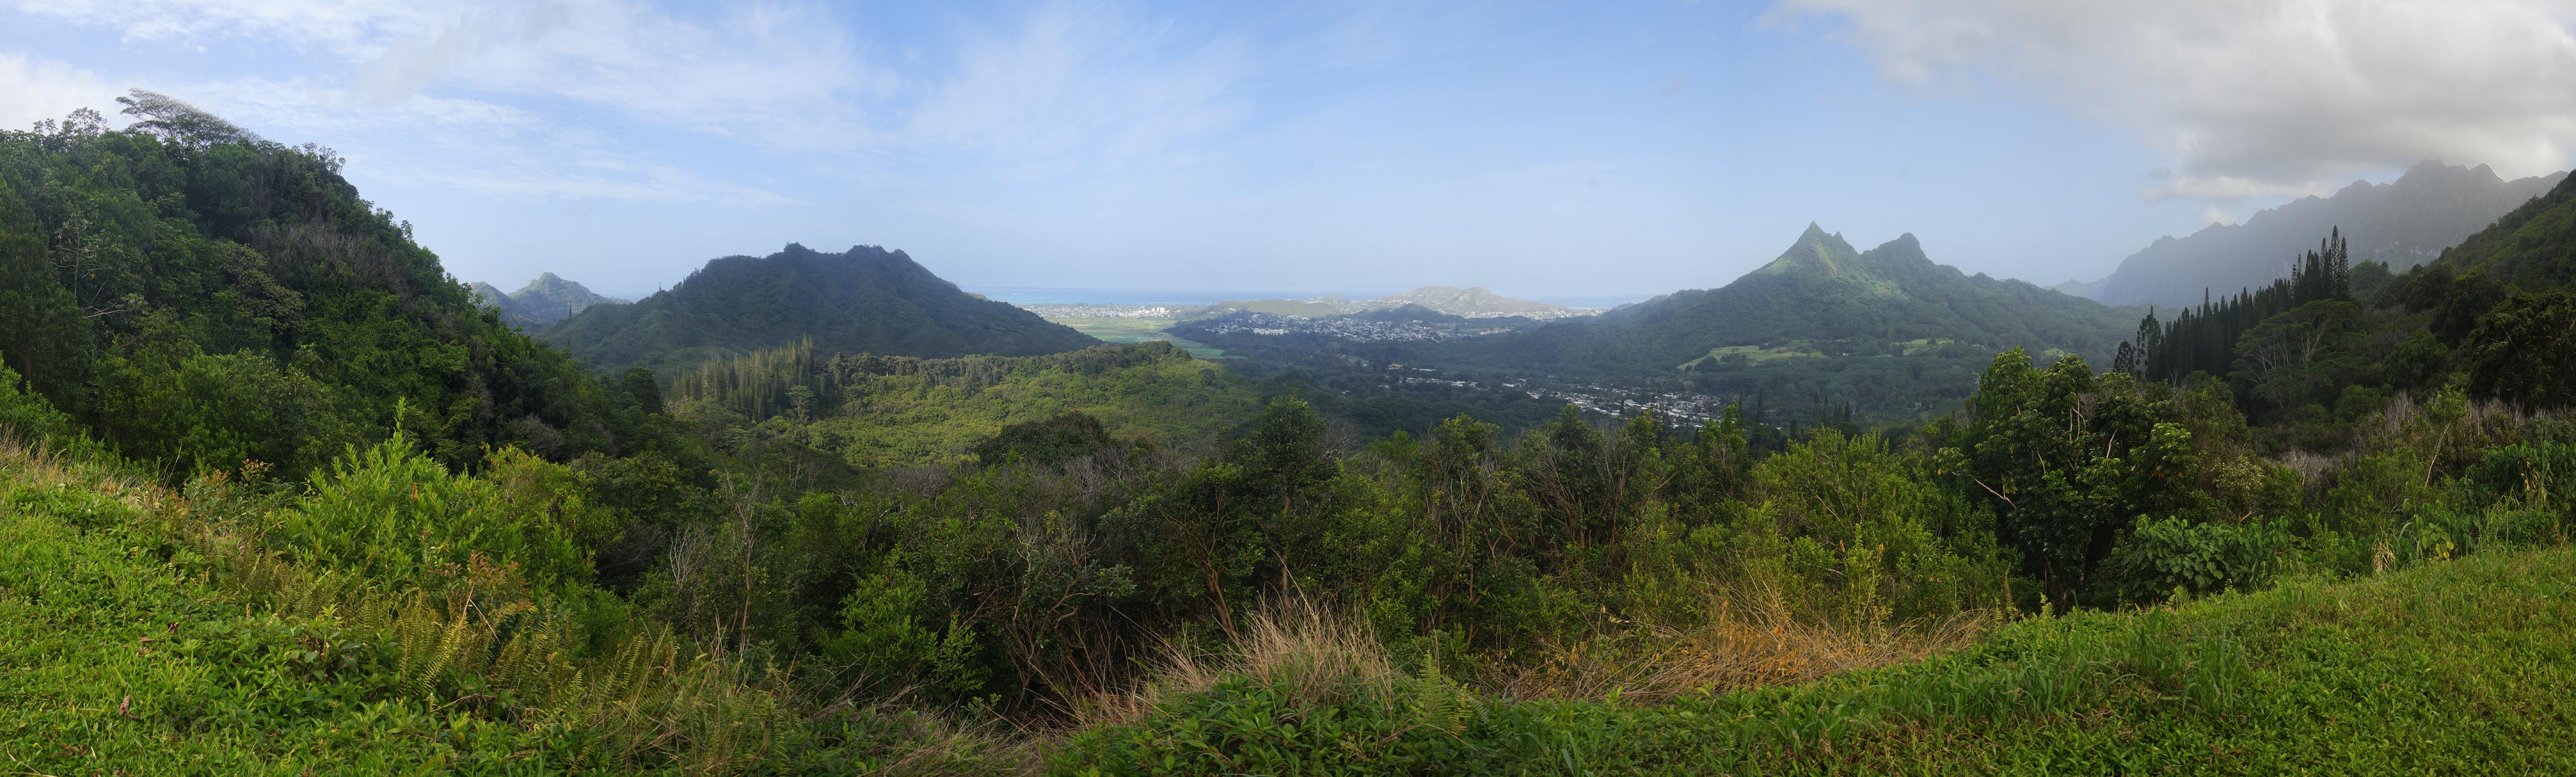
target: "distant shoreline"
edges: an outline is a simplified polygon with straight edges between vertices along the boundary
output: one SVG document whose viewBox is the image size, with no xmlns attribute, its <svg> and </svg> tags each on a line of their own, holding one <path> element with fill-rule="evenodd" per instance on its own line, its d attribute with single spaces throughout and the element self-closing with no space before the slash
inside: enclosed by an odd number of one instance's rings
<svg viewBox="0 0 2576 777">
<path fill-rule="evenodd" d="M 961 286 L 965 290 L 994 300 L 1019 304 L 1162 305 L 1208 305 L 1220 302 L 1274 299 L 1303 300 L 1330 295 L 1353 299 L 1372 299 L 1404 291 L 1398 288 L 1342 290 L 1153 289 L 1108 287 L 1085 288 L 1080 287 Z M 1521 298 L 1573 307 L 1606 309 L 1651 298 L 1653 293 L 1629 294 L 1559 295 L 1534 295 Z"/>
</svg>

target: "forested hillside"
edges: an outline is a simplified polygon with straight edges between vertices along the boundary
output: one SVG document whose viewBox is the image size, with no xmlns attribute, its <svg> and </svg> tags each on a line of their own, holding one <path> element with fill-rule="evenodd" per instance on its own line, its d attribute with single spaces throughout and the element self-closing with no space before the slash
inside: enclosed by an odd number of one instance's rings
<svg viewBox="0 0 2576 777">
<path fill-rule="evenodd" d="M 2534 198 L 2560 185 L 2568 176 L 2565 172 L 2506 181 L 2485 165 L 2469 168 L 2426 160 L 2388 184 L 2353 183 L 2329 197 L 2308 197 L 2256 213 L 2241 224 L 2216 224 L 2183 238 L 2163 238 L 2123 260 L 2113 274 L 2087 286 L 2091 297 L 2115 305 L 2156 304 L 2168 307 L 2197 304 L 2208 294 L 2225 298 L 2239 289 L 2260 287 L 2287 275 L 2289 266 L 2318 236 L 2337 228 L 2352 241 L 2354 263 L 2378 262 L 2400 272 L 2425 263 Z"/>
<path fill-rule="evenodd" d="M 141 92 L 122 100 L 134 126 L 114 132 L 96 112 L 0 135 L 0 357 L 45 397 L 126 456 L 184 475 L 200 468 L 234 468 L 251 459 L 299 476 L 353 445 L 381 439 L 399 422 L 439 460 L 457 466 L 481 459 L 484 446 L 515 445 L 553 457 L 625 450 L 633 419 L 623 394 L 605 389 L 564 355 L 527 340 L 475 304 L 471 292 L 445 273 L 435 255 L 413 242 L 409 225 L 370 205 L 340 174 L 342 161 L 326 147 L 281 145 L 164 96 Z"/>
<path fill-rule="evenodd" d="M 2431 268 L 2454 276 L 2476 274 L 2513 287 L 2536 289 L 2563 286 L 2576 281 L 2576 188 L 2564 181 L 2499 218 L 2494 224 L 2442 252 Z"/>
<path fill-rule="evenodd" d="M 938 277 L 902 252 L 860 245 L 844 253 L 821 253 L 793 243 L 769 257 L 734 256 L 713 260 L 678 285 L 633 304 L 590 308 L 540 335 L 603 369 L 640 365 L 665 373 L 703 360 L 786 346 L 810 337 L 823 353 L 868 353 L 921 357 L 950 357 L 978 354 L 1021 356 L 1055 353 L 1097 345 L 1099 341 L 1010 305 L 977 297 Z"/>
<path fill-rule="evenodd" d="M 2227 381 L 2272 447 L 2330 451 L 2345 448 L 2390 397 L 2425 394 L 2449 386 L 2530 408 L 2562 406 L 2576 399 L 2568 380 L 2576 360 L 2576 297 L 2567 287 L 2576 277 L 2576 192 L 2566 182 L 2499 219 L 2432 262 L 2391 278 L 2378 263 L 2355 263 L 2348 241 L 2337 231 L 2292 263 L 2290 276 L 2143 319 L 2114 366 L 2160 381 L 2184 381 L 2200 375 Z"/>
</svg>

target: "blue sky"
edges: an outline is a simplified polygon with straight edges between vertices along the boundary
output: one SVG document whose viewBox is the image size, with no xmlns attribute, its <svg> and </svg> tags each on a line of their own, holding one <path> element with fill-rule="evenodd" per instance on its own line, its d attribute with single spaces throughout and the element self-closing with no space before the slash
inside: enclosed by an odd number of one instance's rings
<svg viewBox="0 0 2576 777">
<path fill-rule="evenodd" d="M 1866 247 L 1912 231 L 1939 262 L 2039 282 L 2096 278 L 2147 242 L 2436 157 L 2524 176 L 2567 167 L 2576 129 L 2576 51 L 2564 2 L 2179 1 L 2153 4 L 1898 0 L 1552 4 L 732 3 L 149 0 L 0 0 L 0 120 L 18 126 L 142 86 L 190 101 L 279 141 L 334 146 L 366 196 L 409 221 L 458 277 L 512 288 L 544 270 L 617 294 L 649 293 L 716 255 L 869 244 L 900 248 L 961 285 L 1337 290 L 1473 284 L 1532 298 L 1651 293 L 1721 285 L 1776 255 L 1812 220 Z"/>
</svg>

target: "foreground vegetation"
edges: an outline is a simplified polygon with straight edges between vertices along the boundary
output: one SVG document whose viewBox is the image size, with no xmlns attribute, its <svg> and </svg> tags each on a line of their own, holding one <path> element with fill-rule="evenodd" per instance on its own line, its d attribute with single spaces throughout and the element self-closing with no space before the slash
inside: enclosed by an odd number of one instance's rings
<svg viewBox="0 0 2576 777">
<path fill-rule="evenodd" d="M 1981 615 L 1928 628 L 1830 630 L 1804 626 L 1762 600 L 1692 631 L 1656 635 L 1676 647 L 1624 658 L 1567 650 L 1542 677 L 1481 683 L 1390 652 L 1369 625 L 1310 606 L 1274 605 L 1250 614 L 1229 646 L 1169 653 L 1140 690 L 1090 701 L 1092 725 L 1039 752 L 908 712 L 801 703 L 732 657 L 696 657 L 670 634 L 526 590 L 517 572 L 477 561 L 389 590 L 250 550 L 228 526 L 241 486 L 203 480 L 179 494 L 97 463 L 6 445 L 0 461 L 0 662 L 16 679 L 0 692 L 0 746 L 20 771 L 67 774 L 114 767 L 131 774 L 631 769 L 1129 773 L 2069 773 L 2420 772 L 2474 763 L 2513 773 L 2557 773 L 2576 765 L 2564 737 L 2576 707 L 2557 690 L 2576 680 L 2576 558 L 2561 523 L 2533 539 L 2551 549 L 2490 551 L 2344 583 L 2305 574 L 2259 594 L 2233 593 L 2131 613 Z M 327 509 L 331 495 L 313 494 L 296 509 Z"/>
<path fill-rule="evenodd" d="M 1336 638 L 1329 626 L 1291 620 L 1291 635 L 1236 658 L 1218 678 L 1161 699 L 1142 717 L 1077 734 L 1053 762 L 1065 773 L 1714 774 L 2236 774 L 2567 773 L 2576 763 L 2566 732 L 2576 724 L 2576 703 L 2559 691 L 2576 679 L 2576 553 L 2562 547 L 2538 552 L 2488 554 L 2348 583 L 2301 577 L 2274 589 L 2136 612 L 2029 618 L 1998 629 L 1972 647 L 1916 663 L 1857 671 L 1814 683 L 1716 694 L 1684 693 L 1666 701 L 1513 699 L 1469 692 L 1435 673 L 1407 673 L 1366 639 Z"/>
<path fill-rule="evenodd" d="M 746 662 L 721 643 L 688 641 L 599 590 L 561 578 L 540 563 L 572 524 L 546 518 L 569 505 L 528 489 L 561 469 L 525 460 L 490 478 L 451 477 L 395 436 L 295 499 L 216 472 L 169 490 L 112 460 L 0 441 L 0 670 L 0 751 L 17 774 L 537 773 L 597 769 L 692 772 L 861 772 L 966 765 L 985 772 L 1010 768 L 1027 756 L 914 713 L 846 703 L 816 705 L 787 692 L 777 670 Z"/>
</svg>

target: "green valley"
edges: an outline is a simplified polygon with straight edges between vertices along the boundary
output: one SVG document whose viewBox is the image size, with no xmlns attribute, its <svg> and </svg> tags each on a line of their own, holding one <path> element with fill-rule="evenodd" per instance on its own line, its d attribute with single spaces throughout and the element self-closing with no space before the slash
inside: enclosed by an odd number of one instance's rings
<svg viewBox="0 0 2576 777">
<path fill-rule="evenodd" d="M 1046 320 L 1064 325 L 1084 334 L 1109 343 L 1171 342 L 1197 357 L 1211 359 L 1224 357 L 1222 350 L 1180 338 L 1165 331 L 1177 323 L 1178 319 L 1085 317 L 1053 317 Z"/>
</svg>

